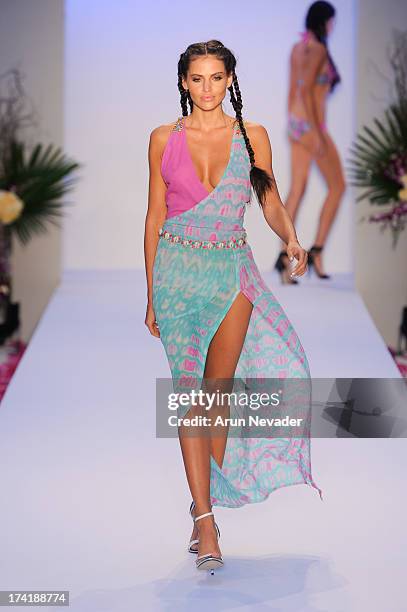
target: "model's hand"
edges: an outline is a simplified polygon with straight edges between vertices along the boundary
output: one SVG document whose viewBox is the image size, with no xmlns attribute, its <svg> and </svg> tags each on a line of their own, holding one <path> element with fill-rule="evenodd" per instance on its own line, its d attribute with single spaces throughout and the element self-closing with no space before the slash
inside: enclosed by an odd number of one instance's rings
<svg viewBox="0 0 407 612">
<path fill-rule="evenodd" d="M 297 241 L 290 241 L 287 245 L 287 254 L 289 258 L 290 262 L 294 262 L 294 257 L 298 262 L 294 269 L 291 272 L 290 276 L 300 276 L 304 274 L 307 268 L 307 264 L 308 256 L 307 251 L 301 247 Z"/>
<path fill-rule="evenodd" d="M 151 302 L 148 302 L 147 306 L 146 313 L 145 323 L 149 330 L 152 335 L 159 338 L 160 336 L 159 327 L 156 321 L 155 316 L 154 310 Z"/>
</svg>

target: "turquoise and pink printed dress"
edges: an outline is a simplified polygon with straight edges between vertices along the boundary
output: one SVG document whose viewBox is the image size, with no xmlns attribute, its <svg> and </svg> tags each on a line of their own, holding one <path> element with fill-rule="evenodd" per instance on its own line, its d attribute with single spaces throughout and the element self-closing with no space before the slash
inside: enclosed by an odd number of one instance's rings
<svg viewBox="0 0 407 612">
<path fill-rule="evenodd" d="M 243 224 L 246 208 L 251 192 L 249 155 L 238 122 L 234 123 L 230 160 L 217 187 L 209 193 L 198 177 L 189 152 L 183 117 L 179 117 L 170 135 L 162 157 L 161 172 L 166 185 L 167 216 L 159 233 L 159 238 L 153 269 L 153 307 L 171 372 L 174 391 L 200 389 L 209 343 L 239 292 L 243 292 L 253 305 L 250 321 L 235 373 L 236 389 L 244 387 L 254 388 L 250 381 L 255 381 L 261 386 L 263 379 L 301 379 L 309 388 L 310 374 L 307 358 L 298 336 L 280 304 L 261 276 L 254 259 Z M 298 484 L 307 484 L 317 489 L 322 500 L 322 492 L 312 479 L 309 436 L 293 437 L 270 435 L 264 437 L 237 436 L 234 428 L 234 435 L 228 436 L 222 469 L 211 456 L 211 505 L 234 507 L 262 501 L 278 488 Z M 241 409 L 232 402 L 230 416 L 241 415 Z M 184 416 L 188 408 L 180 408 L 177 416 Z M 310 400 L 307 407 L 309 417 Z"/>
</svg>

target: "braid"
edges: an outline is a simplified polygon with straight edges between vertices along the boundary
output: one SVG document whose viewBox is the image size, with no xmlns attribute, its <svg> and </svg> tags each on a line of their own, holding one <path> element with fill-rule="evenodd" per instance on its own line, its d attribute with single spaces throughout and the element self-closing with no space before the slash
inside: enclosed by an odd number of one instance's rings
<svg viewBox="0 0 407 612">
<path fill-rule="evenodd" d="M 231 103 L 234 109 L 239 126 L 245 142 L 251 165 L 250 176 L 250 182 L 256 194 L 260 207 L 264 207 L 267 191 L 273 189 L 274 182 L 272 176 L 264 170 L 255 165 L 255 155 L 245 128 L 242 115 L 242 98 L 237 77 L 235 72 L 236 60 L 232 52 L 227 48 L 218 40 L 213 40 L 203 43 L 196 43 L 189 45 L 185 52 L 181 54 L 178 64 L 178 87 L 181 99 L 182 116 L 188 116 L 188 110 L 187 103 L 189 103 L 191 113 L 193 108 L 193 102 L 188 91 L 185 90 L 182 84 L 183 77 L 186 78 L 191 57 L 211 54 L 222 60 L 224 63 L 227 74 L 233 73 L 233 79 L 232 84 L 229 88 Z"/>
<path fill-rule="evenodd" d="M 240 129 L 244 138 L 246 146 L 249 156 L 251 165 L 250 176 L 250 181 L 256 194 L 260 207 L 264 206 L 267 191 L 273 189 L 274 182 L 271 176 L 264 170 L 256 166 L 254 152 L 245 128 L 242 115 L 242 111 L 243 103 L 236 73 L 234 71 L 232 84 L 230 88 L 231 102 L 236 114 L 237 119 L 239 123 Z M 234 86 L 236 94 L 232 91 Z"/>
<path fill-rule="evenodd" d="M 188 113 L 187 102 L 188 101 L 191 103 L 191 101 L 187 92 L 183 87 L 182 84 L 182 76 L 180 73 L 178 76 L 178 88 L 180 92 L 181 100 L 182 115 L 187 117 Z"/>
<path fill-rule="evenodd" d="M 251 146 L 250 141 L 247 135 L 243 120 L 242 113 L 242 109 L 243 105 L 239 86 L 237 77 L 235 73 L 234 73 L 231 87 L 229 89 L 231 98 L 231 102 L 236 114 L 237 119 L 242 133 L 244 138 L 247 150 L 249 154 L 250 162 L 252 167 L 255 165 L 254 152 Z M 234 93 L 233 87 L 237 93 Z"/>
</svg>

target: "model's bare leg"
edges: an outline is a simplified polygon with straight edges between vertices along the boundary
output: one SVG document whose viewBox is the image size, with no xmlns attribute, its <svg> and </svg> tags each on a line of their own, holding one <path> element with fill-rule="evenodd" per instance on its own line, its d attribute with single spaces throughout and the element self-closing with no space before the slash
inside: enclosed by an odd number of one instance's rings
<svg viewBox="0 0 407 612">
<path fill-rule="evenodd" d="M 311 152 L 305 148 L 302 143 L 291 140 L 291 182 L 289 192 L 285 202 L 285 207 L 290 215 L 294 224 L 296 218 L 300 203 L 305 193 L 312 156 Z M 288 256 L 284 255 L 283 259 L 285 282 L 289 283 L 293 282 L 289 275 L 290 273 Z M 285 242 L 280 240 L 280 251 L 285 251 L 287 246 Z"/>
<path fill-rule="evenodd" d="M 211 341 L 208 350 L 204 372 L 204 390 L 209 393 L 217 391 L 224 392 L 231 392 L 232 381 L 241 352 L 249 323 L 253 306 L 246 296 L 240 292 L 229 309 Z M 224 435 L 220 435 L 219 427 L 216 428 L 216 435 L 211 436 L 211 430 L 204 427 L 201 436 L 182 436 L 187 430 L 181 425 L 180 430 L 180 441 L 187 478 L 192 496 L 195 502 L 195 516 L 211 511 L 210 494 L 210 458 L 211 454 L 221 468 L 227 439 L 227 426 L 223 431 Z M 219 555 L 220 551 L 214 526 L 214 520 L 211 516 L 202 519 L 194 525 L 191 539 L 199 539 L 198 551 L 200 555 L 210 552 Z M 229 406 L 212 408 L 209 412 L 210 417 L 220 414 L 224 416 L 229 416 Z M 191 414 L 200 414 L 208 416 L 208 412 L 204 407 L 191 410 Z"/>
<path fill-rule="evenodd" d="M 305 148 L 300 142 L 291 141 L 291 181 L 289 193 L 285 202 L 285 207 L 290 215 L 294 224 L 296 218 L 299 205 L 305 193 L 310 167 L 313 157 L 310 151 Z M 281 242 L 282 249 L 286 246 L 284 242 Z"/>
<path fill-rule="evenodd" d="M 206 386 L 210 392 L 217 390 L 226 393 L 232 391 L 234 375 L 244 342 L 252 311 L 253 305 L 241 291 L 233 303 L 214 336 L 209 347 L 206 363 L 204 377 L 209 380 Z M 211 453 L 218 465 L 222 468 L 227 439 L 228 427 L 221 428 L 213 426 L 212 430 L 211 443 Z M 213 414 L 229 418 L 229 405 L 222 406 L 218 405 Z"/>
<path fill-rule="evenodd" d="M 324 155 L 314 158 L 326 182 L 328 189 L 327 195 L 322 207 L 314 243 L 317 246 L 323 246 L 325 242 L 340 204 L 341 199 L 346 188 L 346 184 L 340 158 L 335 145 L 329 134 L 325 131 L 325 136 L 327 144 Z M 321 257 L 321 252 L 316 252 L 313 256 L 316 268 L 318 272 L 323 273 Z"/>
</svg>

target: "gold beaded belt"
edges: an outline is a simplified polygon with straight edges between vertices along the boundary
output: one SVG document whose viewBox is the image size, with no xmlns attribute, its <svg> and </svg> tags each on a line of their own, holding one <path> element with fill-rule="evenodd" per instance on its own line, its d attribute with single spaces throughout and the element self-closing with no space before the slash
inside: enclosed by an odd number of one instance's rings
<svg viewBox="0 0 407 612">
<path fill-rule="evenodd" d="M 246 243 L 246 232 L 244 232 L 242 237 L 238 239 L 234 237 L 228 240 L 220 241 L 199 240 L 191 239 L 187 239 L 180 235 L 175 235 L 160 228 L 158 232 L 159 236 L 171 242 L 177 243 L 194 248 L 220 249 L 237 248 L 244 246 Z"/>
</svg>

